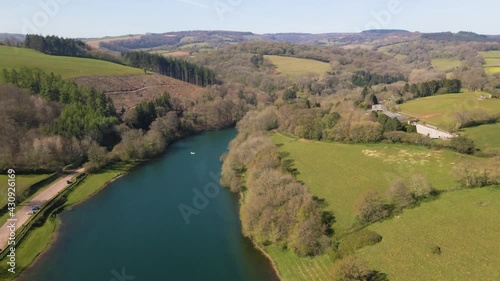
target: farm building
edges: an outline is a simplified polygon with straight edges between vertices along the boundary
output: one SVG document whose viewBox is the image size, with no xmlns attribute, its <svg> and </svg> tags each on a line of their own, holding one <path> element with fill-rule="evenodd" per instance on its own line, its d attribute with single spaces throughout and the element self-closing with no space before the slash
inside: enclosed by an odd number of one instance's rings
<svg viewBox="0 0 500 281">
<path fill-rule="evenodd" d="M 451 134 L 451 133 L 440 130 L 436 127 L 429 125 L 424 125 L 416 123 L 413 124 L 416 126 L 417 132 L 419 134 L 428 136 L 433 139 L 442 139 L 446 140 L 451 139 L 455 137 L 455 135 Z"/>
</svg>

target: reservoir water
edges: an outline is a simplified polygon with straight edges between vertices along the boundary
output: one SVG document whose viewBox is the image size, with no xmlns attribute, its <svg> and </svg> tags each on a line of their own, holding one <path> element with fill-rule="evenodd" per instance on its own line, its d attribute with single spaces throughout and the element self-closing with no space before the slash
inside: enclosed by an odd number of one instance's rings
<svg viewBox="0 0 500 281">
<path fill-rule="evenodd" d="M 246 238 L 242 237 L 238 215 L 238 202 L 236 196 L 218 185 L 221 164 L 220 157 L 236 134 L 234 129 L 206 133 L 181 140 L 173 144 L 165 155 L 130 172 L 87 201 L 61 214 L 62 224 L 57 239 L 49 250 L 28 270 L 21 275 L 20 281 L 157 281 L 278 281 L 269 262 Z M 185 211 L 183 216 L 179 206 Z"/>
</svg>

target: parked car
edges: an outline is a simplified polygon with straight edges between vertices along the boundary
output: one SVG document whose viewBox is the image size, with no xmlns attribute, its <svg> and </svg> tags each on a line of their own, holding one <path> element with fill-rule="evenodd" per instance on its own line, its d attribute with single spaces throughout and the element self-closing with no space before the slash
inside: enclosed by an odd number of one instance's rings
<svg viewBox="0 0 500 281">
<path fill-rule="evenodd" d="M 25 214 L 29 215 L 34 215 L 34 211 L 32 210 L 31 210 Z"/>
<path fill-rule="evenodd" d="M 40 209 L 41 208 L 37 205 L 33 206 L 31 210 L 34 211 L 36 211 Z"/>
</svg>

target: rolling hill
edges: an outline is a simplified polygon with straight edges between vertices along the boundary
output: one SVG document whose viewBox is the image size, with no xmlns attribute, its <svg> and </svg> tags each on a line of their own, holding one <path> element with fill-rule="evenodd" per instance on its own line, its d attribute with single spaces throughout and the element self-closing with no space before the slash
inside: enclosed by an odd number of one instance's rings
<svg viewBox="0 0 500 281">
<path fill-rule="evenodd" d="M 0 46 L 0 69 L 8 69 L 26 67 L 33 67 L 40 68 L 47 72 L 53 72 L 60 75 L 64 78 L 71 78 L 87 76 L 113 76 L 137 74 L 143 73 L 143 70 L 137 69 L 109 62 L 99 60 L 83 58 L 56 56 L 46 55 L 30 49 Z"/>
</svg>

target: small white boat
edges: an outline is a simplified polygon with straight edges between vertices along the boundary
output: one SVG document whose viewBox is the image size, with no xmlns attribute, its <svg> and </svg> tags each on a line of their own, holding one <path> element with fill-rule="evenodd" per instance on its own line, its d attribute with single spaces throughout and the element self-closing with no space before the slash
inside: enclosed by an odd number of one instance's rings
<svg viewBox="0 0 500 281">
<path fill-rule="evenodd" d="M 191 155 L 195 155 L 196 153 L 195 152 L 191 152 Z"/>
</svg>

